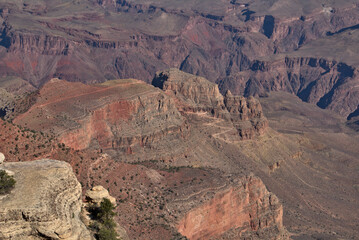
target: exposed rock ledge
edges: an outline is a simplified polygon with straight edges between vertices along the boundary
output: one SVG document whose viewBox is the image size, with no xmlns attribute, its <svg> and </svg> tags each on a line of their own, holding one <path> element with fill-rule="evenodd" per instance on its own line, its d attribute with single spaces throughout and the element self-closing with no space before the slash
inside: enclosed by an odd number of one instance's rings
<svg viewBox="0 0 359 240">
<path fill-rule="evenodd" d="M 211 114 L 216 117 L 231 121 L 238 132 L 239 137 L 243 140 L 248 139 L 252 139 L 264 133 L 268 126 L 268 122 L 263 113 L 262 108 L 258 100 L 252 97 L 248 98 L 237 96 L 233 96 L 228 90 L 225 96 L 222 95 L 219 90 L 218 85 L 213 83 L 202 77 L 183 72 L 174 68 L 172 68 L 161 72 L 157 72 L 152 84 L 155 86 L 160 88 L 170 95 L 177 99 L 176 104 L 177 108 L 183 112 L 206 112 Z"/>
<path fill-rule="evenodd" d="M 4 163 L 4 168 L 14 172 L 14 177 L 16 180 L 16 186 L 12 192 L 0 200 L 0 239 L 26 240 L 45 239 L 84 240 L 93 239 L 79 217 L 82 205 L 81 196 L 81 186 L 74 174 L 70 165 L 64 162 L 46 159 L 36 161 L 20 163 Z"/>
</svg>

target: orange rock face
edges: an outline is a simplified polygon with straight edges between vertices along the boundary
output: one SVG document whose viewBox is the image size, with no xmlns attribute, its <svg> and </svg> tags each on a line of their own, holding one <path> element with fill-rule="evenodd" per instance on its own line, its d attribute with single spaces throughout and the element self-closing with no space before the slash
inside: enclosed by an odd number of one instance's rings
<svg viewBox="0 0 359 240">
<path fill-rule="evenodd" d="M 240 235 L 244 232 L 257 232 L 269 228 L 276 229 L 277 232 L 283 229 L 282 217 L 283 211 L 282 207 L 279 203 L 277 197 L 268 192 L 261 180 L 259 178 L 251 177 L 240 186 L 232 187 L 222 192 L 217 193 L 211 200 L 200 206 L 188 212 L 181 220 L 178 225 L 178 231 L 183 235 L 192 240 L 201 239 L 208 239 L 220 236 L 231 229 L 237 229 Z"/>
<path fill-rule="evenodd" d="M 112 103 L 100 109 L 94 111 L 90 116 L 85 119 L 80 121 L 82 127 L 73 131 L 67 132 L 60 137 L 60 141 L 71 147 L 75 149 L 84 149 L 89 147 L 92 139 L 96 139 L 100 148 L 111 148 L 114 135 L 111 129 L 111 125 L 116 126 L 116 130 L 120 130 L 121 128 L 120 122 L 122 121 L 129 120 L 131 114 L 136 111 L 138 104 L 131 105 L 128 101 L 121 101 Z"/>
</svg>

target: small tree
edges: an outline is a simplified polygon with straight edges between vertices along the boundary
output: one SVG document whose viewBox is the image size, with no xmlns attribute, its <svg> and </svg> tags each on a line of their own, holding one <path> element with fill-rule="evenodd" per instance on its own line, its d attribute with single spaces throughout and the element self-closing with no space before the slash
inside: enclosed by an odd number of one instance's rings
<svg viewBox="0 0 359 240">
<path fill-rule="evenodd" d="M 4 170 L 0 170 L 0 195 L 6 194 L 10 193 L 10 192 L 14 187 L 16 182 L 14 178 L 12 176 L 8 175 L 6 171 Z"/>
<path fill-rule="evenodd" d="M 100 206 L 98 206 L 94 205 L 89 208 L 89 212 L 90 212 L 92 217 L 95 222 L 92 226 L 96 233 L 95 235 L 98 240 L 118 240 L 116 231 L 115 230 L 116 224 L 112 218 L 116 215 L 113 211 L 115 207 L 114 206 L 109 199 L 105 198 L 101 201 Z"/>
</svg>

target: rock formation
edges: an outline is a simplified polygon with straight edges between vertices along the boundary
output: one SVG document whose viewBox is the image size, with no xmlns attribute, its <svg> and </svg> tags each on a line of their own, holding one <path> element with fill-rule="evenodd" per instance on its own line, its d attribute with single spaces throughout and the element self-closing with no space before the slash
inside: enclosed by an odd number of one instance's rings
<svg viewBox="0 0 359 240">
<path fill-rule="evenodd" d="M 158 72 L 152 82 L 153 85 L 162 89 L 167 93 L 177 98 L 176 103 L 180 111 L 184 112 L 188 111 L 193 112 L 207 112 L 216 117 L 231 121 L 238 132 L 241 139 L 250 139 L 256 136 L 263 134 L 268 126 L 268 121 L 264 116 L 259 101 L 252 97 L 248 98 L 237 96 L 233 96 L 229 90 L 224 97 L 220 92 L 217 85 L 202 77 L 195 76 L 191 74 L 185 73 L 177 69 L 169 69 L 169 70 Z"/>
<path fill-rule="evenodd" d="M 99 205 L 104 198 L 105 198 L 109 199 L 114 206 L 116 206 L 116 199 L 109 194 L 108 190 L 107 190 L 102 186 L 96 186 L 86 192 L 86 200 L 91 203 L 93 203 Z"/>
<path fill-rule="evenodd" d="M 5 167 L 15 173 L 16 185 L 12 192 L 0 200 L 0 239 L 59 239 L 74 240 L 79 239 L 87 240 L 92 238 L 85 226 L 79 219 L 79 215 L 82 206 L 81 193 L 81 187 L 74 174 L 70 165 L 68 163 L 46 159 L 36 161 L 23 163 L 5 163 Z"/>
<path fill-rule="evenodd" d="M 9 176 L 13 176 L 14 174 L 15 173 L 9 170 L 4 168 L 3 165 L 4 167 L 5 156 L 4 154 L 0 152 L 0 170 L 4 170 Z"/>
<path fill-rule="evenodd" d="M 261 135 L 264 133 L 268 126 L 268 122 L 263 113 L 261 105 L 259 101 L 253 97 L 246 98 L 238 96 L 233 96 L 229 90 L 228 90 L 225 96 L 224 101 L 225 106 L 229 113 L 231 121 L 237 130 L 239 135 L 243 139 L 252 139 L 254 136 Z"/>
<path fill-rule="evenodd" d="M 154 87 L 137 80 L 120 80 L 107 82 L 101 85 L 94 85 L 90 86 L 79 83 L 72 83 L 57 79 L 53 79 L 41 89 L 36 103 L 25 113 L 17 117 L 14 122 L 32 129 L 56 133 L 64 144 L 75 149 L 83 149 L 91 147 L 124 151 L 130 153 L 135 149 L 148 145 L 170 134 L 183 135 L 186 128 L 184 120 L 174 105 L 173 100 Z"/>
<path fill-rule="evenodd" d="M 265 96 L 268 91 L 285 91 L 296 95 L 306 102 L 313 103 L 324 109 L 330 109 L 346 117 L 356 110 L 359 103 L 359 93 L 356 87 L 357 81 L 357 68 L 340 61 L 330 60 L 323 58 L 307 56 L 294 56 L 301 53 L 293 53 L 293 56 L 276 56 L 274 60 L 270 58 L 253 62 L 249 70 L 241 72 L 232 76 L 221 79 L 218 83 L 222 91 L 231 90 L 236 94 L 247 95 L 245 96 L 258 95 Z"/>
<path fill-rule="evenodd" d="M 286 233 L 283 227 L 282 217 L 283 213 L 283 209 L 276 196 L 268 192 L 261 180 L 255 177 L 249 177 L 243 179 L 236 184 L 224 190 L 217 192 L 211 199 L 206 201 L 202 204 L 188 211 L 180 221 L 178 225 L 178 231 L 191 240 L 202 239 L 248 239 L 287 239 Z"/>
</svg>

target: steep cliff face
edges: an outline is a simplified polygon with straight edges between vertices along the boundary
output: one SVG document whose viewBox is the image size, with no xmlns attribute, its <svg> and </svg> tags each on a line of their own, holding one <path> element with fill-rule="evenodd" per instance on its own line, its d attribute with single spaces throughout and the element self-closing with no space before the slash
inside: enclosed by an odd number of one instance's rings
<svg viewBox="0 0 359 240">
<path fill-rule="evenodd" d="M 237 130 L 239 135 L 243 139 L 251 139 L 256 136 L 264 134 L 268 126 L 268 122 L 263 113 L 261 105 L 259 101 L 253 97 L 246 98 L 237 96 L 233 96 L 228 89 L 224 99 L 224 104 L 229 113 L 230 119 Z"/>
<path fill-rule="evenodd" d="M 224 79 L 218 83 L 222 91 L 229 89 L 233 90 L 235 94 L 254 95 L 264 95 L 269 91 L 286 91 L 297 95 L 304 101 L 316 104 L 322 108 L 327 108 L 346 116 L 355 111 L 359 103 L 358 96 L 359 93 L 356 87 L 358 80 L 356 68 L 341 62 L 321 58 L 309 57 L 283 57 L 277 57 L 276 61 L 266 60 L 253 62 L 250 70 L 239 73 L 235 76 Z"/>
<path fill-rule="evenodd" d="M 216 115 L 220 112 L 224 110 L 223 97 L 220 93 L 217 85 L 210 82 L 206 79 L 202 77 L 192 75 L 172 68 L 166 71 L 158 72 L 152 82 L 152 86 L 153 85 L 160 88 L 166 92 L 171 93 L 179 99 L 179 106 L 182 111 L 186 111 L 201 112 L 199 111 L 211 112 Z"/>
<path fill-rule="evenodd" d="M 5 163 L 4 168 L 14 172 L 14 177 L 16 181 L 16 185 L 10 194 L 6 195 L 0 199 L 0 239 L 50 239 L 85 240 L 92 238 L 85 226 L 80 220 L 79 215 L 82 206 L 81 193 L 81 186 L 73 173 L 70 165 L 66 163 L 52 160 L 45 159 L 36 161 L 23 163 Z"/>
<path fill-rule="evenodd" d="M 216 117 L 232 122 L 235 128 L 236 128 L 241 139 L 250 139 L 255 137 L 255 136 L 263 134 L 268 126 L 268 122 L 264 116 L 259 101 L 252 97 L 248 98 L 233 96 L 229 90 L 225 96 L 220 93 L 217 85 L 202 77 L 195 76 L 191 74 L 185 73 L 176 69 L 170 69 L 165 71 L 157 73 L 152 83 L 154 85 L 164 90 L 164 91 L 177 99 L 176 103 L 179 109 L 184 112 L 206 112 Z"/>
<path fill-rule="evenodd" d="M 282 207 L 277 198 L 273 194 L 269 193 L 260 179 L 253 177 L 249 177 L 238 183 L 238 186 L 233 186 L 215 194 L 213 198 L 199 206 L 189 211 L 185 215 L 180 221 L 178 225 L 178 231 L 191 240 L 200 239 L 215 239 L 222 237 L 221 239 L 245 239 L 251 235 L 254 239 L 287 239 L 283 226 L 282 218 L 283 212 Z M 232 233 L 225 233 L 229 231 L 230 229 Z M 234 234 L 231 238 L 229 234 Z M 268 232 L 265 234 L 261 233 Z"/>
<path fill-rule="evenodd" d="M 186 129 L 184 120 L 176 108 L 172 99 L 153 87 L 137 80 L 124 80 L 108 82 L 104 84 L 90 86 L 79 83 L 74 83 L 53 79 L 41 89 L 36 103 L 25 113 L 14 119 L 15 123 L 38 130 L 52 132 L 59 136 L 60 141 L 75 149 L 83 149 L 91 147 L 106 149 L 112 149 L 124 151 L 131 153 L 133 147 L 144 147 L 168 135 L 177 135 L 182 138 Z"/>
</svg>

